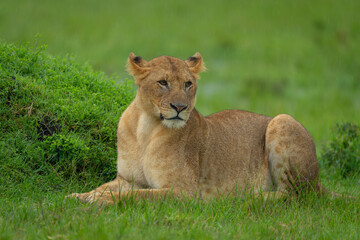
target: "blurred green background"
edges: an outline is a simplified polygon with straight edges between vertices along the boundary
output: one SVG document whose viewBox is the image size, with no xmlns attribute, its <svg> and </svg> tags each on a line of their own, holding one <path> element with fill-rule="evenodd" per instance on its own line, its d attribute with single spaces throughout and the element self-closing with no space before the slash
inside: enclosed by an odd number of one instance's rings
<svg viewBox="0 0 360 240">
<path fill-rule="evenodd" d="M 176 1 L 129 1 L 110 0 L 106 1 L 64 0 L 60 1 L 40 0 L 1 0 L 0 5 L 0 38 L 6 41 L 18 43 L 31 42 L 39 45 L 48 44 L 47 52 L 58 56 L 75 55 L 80 62 L 89 62 L 96 69 L 104 71 L 110 75 L 115 74 L 119 76 L 119 81 L 128 77 L 124 67 L 128 54 L 132 51 L 146 59 L 150 59 L 160 55 L 170 55 L 185 59 L 198 51 L 203 55 L 208 71 L 200 78 L 197 106 L 198 110 L 205 115 L 224 109 L 236 108 L 273 116 L 282 113 L 291 114 L 309 130 L 318 144 L 322 145 L 330 138 L 332 125 L 337 122 L 347 121 L 360 122 L 360 0 L 335 1 L 331 0 L 301 1 L 278 0 L 270 1 L 263 0 L 255 1 L 242 0 L 236 1 L 222 0 L 192 1 L 188 0 Z"/>
</svg>

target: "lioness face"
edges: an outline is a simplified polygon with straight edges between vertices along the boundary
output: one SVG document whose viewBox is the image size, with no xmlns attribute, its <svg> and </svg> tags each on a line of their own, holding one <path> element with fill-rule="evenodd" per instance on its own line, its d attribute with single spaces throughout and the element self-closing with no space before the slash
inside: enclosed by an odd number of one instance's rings
<svg viewBox="0 0 360 240">
<path fill-rule="evenodd" d="M 198 73 L 205 69 L 203 65 L 201 55 L 198 53 L 184 61 L 174 57 L 162 56 L 147 62 L 140 57 L 130 54 L 128 64 L 128 71 L 134 76 L 138 89 L 137 96 L 141 102 L 141 105 L 147 113 L 161 121 L 167 128 L 180 128 L 184 126 L 189 118 L 196 102 L 196 97 Z"/>
</svg>

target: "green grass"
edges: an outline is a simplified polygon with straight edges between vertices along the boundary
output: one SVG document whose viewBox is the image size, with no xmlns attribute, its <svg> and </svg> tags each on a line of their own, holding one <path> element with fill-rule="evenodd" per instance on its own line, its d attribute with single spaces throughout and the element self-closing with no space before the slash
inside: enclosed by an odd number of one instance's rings
<svg viewBox="0 0 360 240">
<path fill-rule="evenodd" d="M 228 198 L 206 202 L 192 200 L 180 201 L 168 199 L 161 201 L 127 201 L 111 207 L 98 207 L 63 199 L 68 193 L 86 191 L 114 177 L 116 156 L 115 143 L 116 124 L 122 112 L 135 95 L 124 69 L 129 52 L 133 51 L 147 59 L 163 54 L 186 58 L 197 51 L 201 52 L 209 70 L 200 78 L 197 108 L 204 114 L 231 108 L 238 108 L 273 116 L 279 113 L 289 113 L 306 126 L 314 137 L 320 154 L 323 145 L 331 139 L 331 128 L 336 122 L 360 122 L 360 36 L 359 1 L 284 1 L 120 1 L 60 1 L 30 0 L 18 1 L 2 0 L 0 4 L 0 35 L 3 40 L 20 44 L 0 42 L 0 239 L 112 239 L 116 238 L 135 239 L 309 239 L 359 239 L 360 200 L 318 198 L 312 195 L 304 199 L 266 202 L 246 196 L 240 199 Z M 327 169 L 322 163 L 321 182 L 332 191 L 359 196 L 360 177 L 355 174 L 343 180 L 336 169 Z M 30 48 L 19 43 L 31 42 Z M 39 46 L 47 44 L 46 50 Z"/>
<path fill-rule="evenodd" d="M 206 202 L 191 200 L 180 201 L 167 199 L 163 201 L 127 201 L 115 206 L 101 207 L 64 200 L 65 193 L 48 193 L 41 197 L 29 198 L 0 200 L 1 211 L 0 232 L 2 239 L 17 239 L 21 238 L 32 239 L 46 238 L 51 239 L 112 239 L 116 238 L 149 239 L 256 239 L 353 239 L 360 238 L 358 233 L 360 211 L 358 199 L 354 200 L 319 198 L 312 196 L 305 199 L 286 201 L 271 201 L 267 202 L 249 197 L 239 198 L 227 198 Z M 353 182 L 343 182 L 353 186 Z"/>
<path fill-rule="evenodd" d="M 71 201 L 65 201 L 62 194 L 46 194 L 43 199 L 35 201 L 27 199 L 23 200 L 0 200 L 1 211 L 0 228 L 1 239 L 17 239 L 21 238 L 32 239 L 137 239 L 262 239 L 359 239 L 359 218 L 360 214 L 359 201 L 330 200 L 326 198 L 318 199 L 314 196 L 302 201 L 290 201 L 286 202 L 276 201 L 265 202 L 248 198 L 241 199 L 231 198 L 207 202 L 166 200 L 162 201 L 148 201 L 124 202 L 116 206 L 104 207 L 99 207 L 81 204 Z"/>
</svg>

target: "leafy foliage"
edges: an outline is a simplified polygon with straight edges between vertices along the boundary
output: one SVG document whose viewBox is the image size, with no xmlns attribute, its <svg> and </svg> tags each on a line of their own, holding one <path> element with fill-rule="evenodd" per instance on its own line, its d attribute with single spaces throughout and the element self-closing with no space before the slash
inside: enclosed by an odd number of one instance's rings
<svg viewBox="0 0 360 240">
<path fill-rule="evenodd" d="M 18 46 L 0 42 L 0 173 L 0 188 L 7 188 L 25 181 L 36 183 L 33 187 L 45 190 L 47 186 L 52 189 L 60 187 L 69 180 L 74 179 L 93 184 L 97 181 L 105 181 L 115 177 L 116 171 L 115 165 L 116 159 L 116 127 L 120 116 L 135 95 L 131 83 L 124 81 L 118 84 L 115 77 L 107 77 L 104 73 L 94 71 L 87 65 L 78 65 L 71 57 L 65 58 L 56 58 L 46 55 L 43 51 L 45 47 L 34 48 L 28 45 Z"/>
<path fill-rule="evenodd" d="M 342 177 L 347 177 L 356 174 L 360 174 L 360 129 L 358 124 L 346 122 L 348 123 L 336 124 L 334 128 L 334 132 L 332 140 L 325 150 L 321 157 L 325 165 L 333 167 L 338 170 Z"/>
</svg>

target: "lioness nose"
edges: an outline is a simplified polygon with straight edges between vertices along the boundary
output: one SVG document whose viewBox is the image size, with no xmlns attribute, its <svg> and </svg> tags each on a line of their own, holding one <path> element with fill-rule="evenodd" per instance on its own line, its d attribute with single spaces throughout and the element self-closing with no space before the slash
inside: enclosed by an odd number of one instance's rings
<svg viewBox="0 0 360 240">
<path fill-rule="evenodd" d="M 170 106 L 174 109 L 179 113 L 187 108 L 187 105 L 176 103 L 170 103 Z"/>
</svg>

